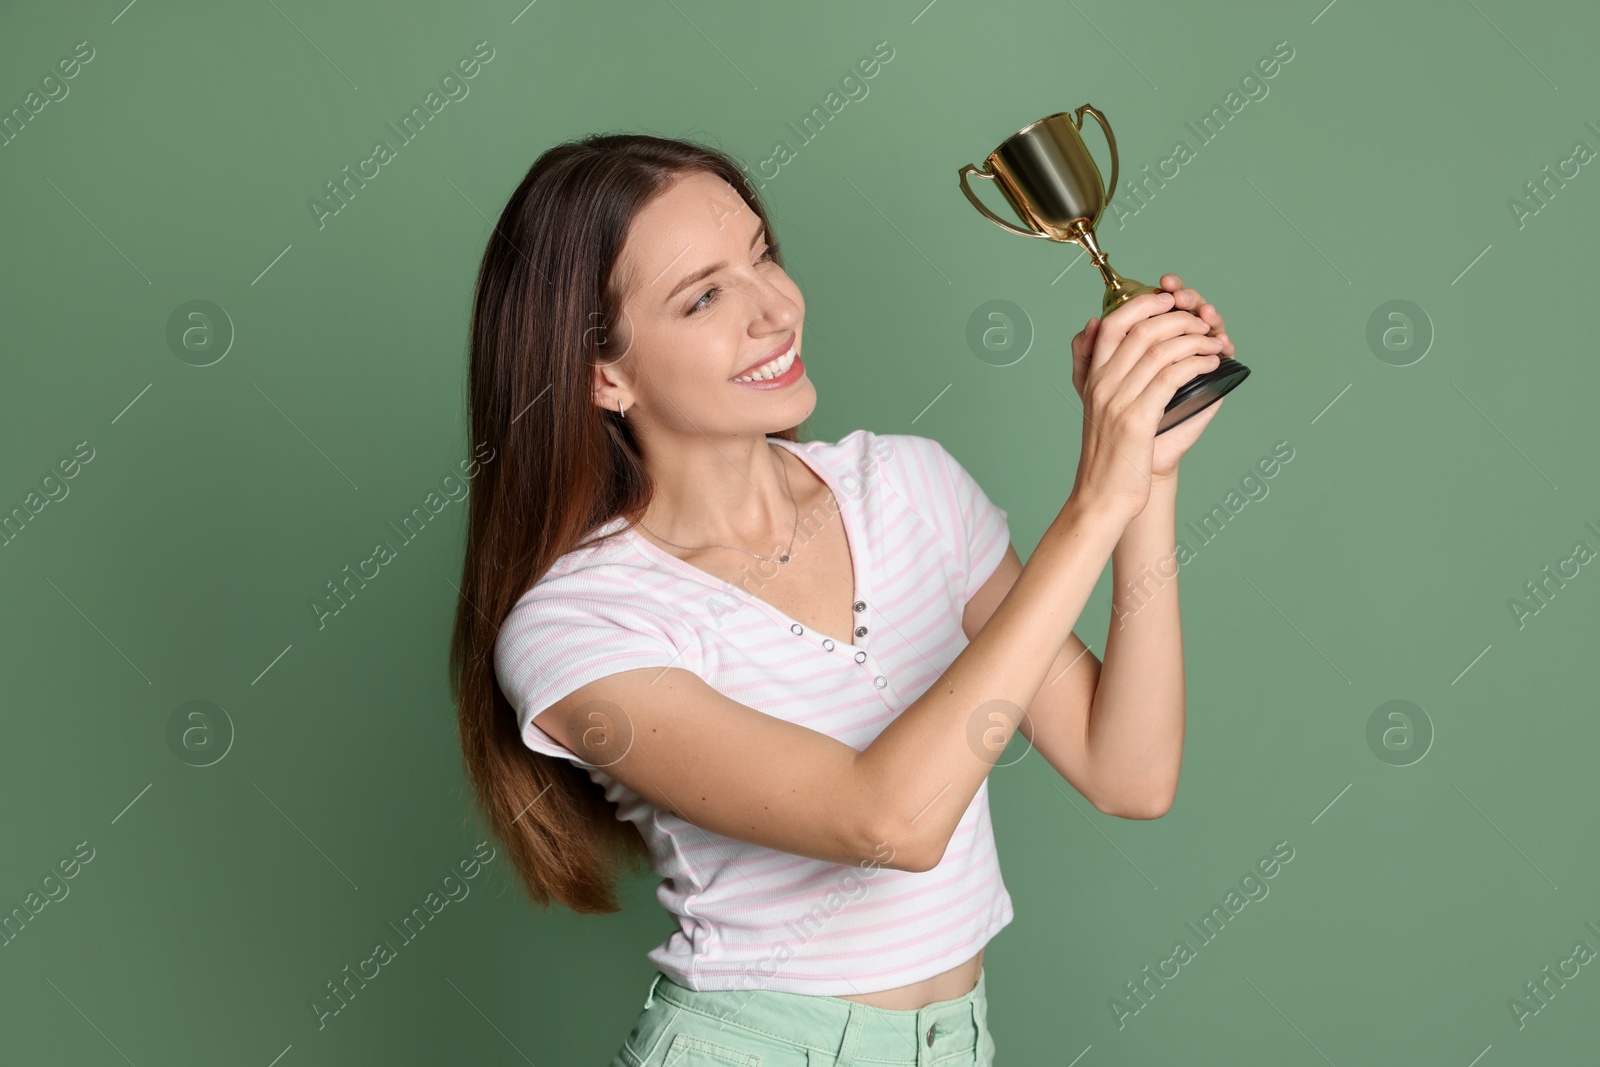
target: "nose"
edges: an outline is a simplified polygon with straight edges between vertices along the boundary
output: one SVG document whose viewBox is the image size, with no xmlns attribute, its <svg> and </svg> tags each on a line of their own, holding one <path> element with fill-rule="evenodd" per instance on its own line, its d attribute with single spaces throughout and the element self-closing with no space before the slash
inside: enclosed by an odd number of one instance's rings
<svg viewBox="0 0 1600 1067">
<path fill-rule="evenodd" d="M 763 287 L 757 296 L 758 303 L 763 309 L 764 317 L 777 331 L 786 331 L 793 328 L 801 319 L 803 314 L 800 303 L 771 281 L 764 280 Z"/>
</svg>

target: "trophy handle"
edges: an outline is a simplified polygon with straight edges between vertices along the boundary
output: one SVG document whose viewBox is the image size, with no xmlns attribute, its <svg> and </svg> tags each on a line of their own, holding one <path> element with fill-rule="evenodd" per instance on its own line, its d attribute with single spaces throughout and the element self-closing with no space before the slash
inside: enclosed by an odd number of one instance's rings
<svg viewBox="0 0 1600 1067">
<path fill-rule="evenodd" d="M 1118 152 L 1113 132 L 1103 113 L 1087 103 L 1078 108 L 1074 113 L 1076 120 L 1075 125 L 1081 132 L 1084 113 L 1087 112 L 1093 115 L 1101 126 L 1110 147 L 1112 161 L 1111 174 L 1108 191 L 1105 199 L 1108 204 L 1117 189 L 1118 175 Z M 1094 222 L 1100 221 L 1098 213 Z M 1103 204 L 1101 214 L 1105 210 Z"/>
<path fill-rule="evenodd" d="M 990 220 L 1002 228 L 1020 236 L 1049 239 L 1045 234 L 1032 230 L 1024 230 L 1003 220 L 990 211 L 975 194 L 968 183 L 968 175 L 993 181 L 996 176 L 968 163 L 959 170 L 961 189 L 977 210 Z"/>
</svg>

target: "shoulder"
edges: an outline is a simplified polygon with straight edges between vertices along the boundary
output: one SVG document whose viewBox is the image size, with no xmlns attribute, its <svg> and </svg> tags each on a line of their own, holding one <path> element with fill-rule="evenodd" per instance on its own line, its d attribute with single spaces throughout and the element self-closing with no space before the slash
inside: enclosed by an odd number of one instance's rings
<svg viewBox="0 0 1600 1067">
<path fill-rule="evenodd" d="M 915 476 L 942 475 L 953 458 L 941 442 L 933 438 L 910 434 L 874 434 L 872 445 L 875 454 L 892 470 Z"/>
<path fill-rule="evenodd" d="M 629 541 L 623 520 L 616 518 L 591 531 L 580 545 L 561 555 L 520 597 L 516 606 L 546 598 L 575 595 L 598 594 L 627 582 L 630 570 L 642 563 L 637 550 Z"/>
<path fill-rule="evenodd" d="M 501 655 L 532 640 L 543 642 L 572 635 L 574 627 L 604 626 L 651 637 L 670 638 L 670 612 L 663 609 L 663 598 L 651 594 L 660 581 L 625 533 L 593 545 L 593 538 L 622 528 L 622 520 L 613 520 L 596 530 L 585 544 L 564 554 L 516 600 L 501 627 L 496 652 Z"/>
</svg>

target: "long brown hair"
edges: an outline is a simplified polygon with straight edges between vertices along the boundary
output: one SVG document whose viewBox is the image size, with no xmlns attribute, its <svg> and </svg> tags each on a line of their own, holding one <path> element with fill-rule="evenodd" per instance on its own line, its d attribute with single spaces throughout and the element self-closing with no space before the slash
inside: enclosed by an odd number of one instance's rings
<svg viewBox="0 0 1600 1067">
<path fill-rule="evenodd" d="M 490 234 L 477 276 L 470 329 L 468 412 L 474 450 L 493 449 L 472 480 L 461 585 L 450 652 L 450 673 L 466 770 L 480 803 L 533 901 L 547 907 L 552 898 L 582 914 L 617 912 L 614 878 L 625 861 L 631 873 L 648 862 L 648 850 L 633 823 L 620 821 L 600 786 L 572 762 L 532 751 L 522 743 L 516 711 L 498 684 L 492 656 L 503 622 L 521 595 L 597 527 L 619 516 L 636 521 L 648 507 L 654 489 L 635 442 L 633 423 L 593 402 L 593 366 L 625 356 L 615 341 L 624 297 L 615 269 L 631 222 L 642 208 L 683 174 L 702 169 L 726 180 L 764 222 L 768 216 L 757 192 L 732 157 L 699 143 L 640 134 L 601 134 L 561 143 L 539 156 L 511 196 Z M 799 426 L 769 435 L 797 442 Z"/>
</svg>

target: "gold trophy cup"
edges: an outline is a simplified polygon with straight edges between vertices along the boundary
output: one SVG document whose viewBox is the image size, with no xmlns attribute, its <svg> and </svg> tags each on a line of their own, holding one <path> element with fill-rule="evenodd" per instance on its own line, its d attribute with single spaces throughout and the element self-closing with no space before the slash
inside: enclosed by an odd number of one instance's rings
<svg viewBox="0 0 1600 1067">
<path fill-rule="evenodd" d="M 1105 282 L 1101 318 L 1137 295 L 1160 291 L 1155 287 L 1121 276 L 1109 263 L 1106 253 L 1099 247 L 1094 230 L 1110 198 L 1100 170 L 1080 134 L 1084 113 L 1092 114 L 1104 130 L 1111 152 L 1111 189 L 1115 191 L 1118 175 L 1118 155 L 1114 135 L 1103 113 L 1086 103 L 1073 112 L 1060 112 L 1036 121 L 1010 136 L 986 158 L 982 167 L 967 163 L 959 171 L 962 190 L 977 210 L 1001 228 L 1021 236 L 1078 244 L 1087 252 Z M 1218 367 L 1193 378 L 1178 389 L 1167 406 L 1156 433 L 1164 432 L 1214 403 L 1248 377 L 1250 369 L 1232 358 L 1224 358 Z M 968 176 L 993 180 L 1027 227 L 1022 229 L 998 217 L 985 206 L 968 183 Z"/>
</svg>

